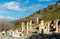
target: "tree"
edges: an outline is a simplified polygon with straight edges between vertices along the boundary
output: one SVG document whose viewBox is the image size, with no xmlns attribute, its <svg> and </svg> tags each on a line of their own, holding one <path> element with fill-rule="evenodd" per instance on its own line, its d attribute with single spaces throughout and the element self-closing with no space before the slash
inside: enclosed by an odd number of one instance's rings
<svg viewBox="0 0 60 39">
<path fill-rule="evenodd" d="M 13 28 L 15 26 L 11 23 L 7 22 L 1 22 L 0 25 L 0 31 L 6 31 Z"/>
</svg>

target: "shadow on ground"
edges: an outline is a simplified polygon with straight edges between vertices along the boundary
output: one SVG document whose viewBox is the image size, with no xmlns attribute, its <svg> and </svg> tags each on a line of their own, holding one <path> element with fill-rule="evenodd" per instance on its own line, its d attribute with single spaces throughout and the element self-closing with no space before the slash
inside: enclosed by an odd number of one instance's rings
<svg viewBox="0 0 60 39">
<path fill-rule="evenodd" d="M 53 33 L 51 34 L 41 34 L 33 35 L 28 38 L 25 39 L 60 39 L 60 33 Z"/>
</svg>

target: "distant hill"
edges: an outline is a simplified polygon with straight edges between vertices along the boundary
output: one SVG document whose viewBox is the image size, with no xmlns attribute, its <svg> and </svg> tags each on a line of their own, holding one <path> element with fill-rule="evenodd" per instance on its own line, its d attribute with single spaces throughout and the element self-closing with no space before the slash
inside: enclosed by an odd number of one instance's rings
<svg viewBox="0 0 60 39">
<path fill-rule="evenodd" d="M 47 7 L 47 8 L 42 9 L 44 10 L 40 10 L 29 16 L 25 18 L 23 18 L 14 22 L 16 23 L 17 23 L 17 24 L 22 22 L 23 21 L 28 21 L 32 19 L 33 21 L 35 17 L 39 17 L 37 18 L 47 21 L 51 20 L 60 19 L 60 1 L 57 2 L 57 3 Z"/>
</svg>

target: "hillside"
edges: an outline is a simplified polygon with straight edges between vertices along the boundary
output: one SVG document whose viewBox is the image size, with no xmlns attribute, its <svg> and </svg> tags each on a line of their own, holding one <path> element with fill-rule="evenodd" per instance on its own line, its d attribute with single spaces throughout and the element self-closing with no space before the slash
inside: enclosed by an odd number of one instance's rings
<svg viewBox="0 0 60 39">
<path fill-rule="evenodd" d="M 47 21 L 51 20 L 60 19 L 60 1 L 57 2 L 57 3 L 47 7 L 47 8 L 42 9 L 44 10 L 40 10 L 29 16 L 16 21 L 15 20 L 15 24 L 19 24 L 23 21 L 26 21 L 24 22 L 31 20 L 32 19 L 33 21 L 35 17 L 39 17 L 37 18 Z"/>
<path fill-rule="evenodd" d="M 45 21 L 51 20 L 60 19 L 60 1 L 57 2 L 57 3 L 47 7 L 48 8 L 46 8 L 42 10 L 37 11 L 36 13 L 30 16 L 31 17 L 37 17 L 35 16 L 39 17 L 40 15 L 40 19 L 47 20 Z"/>
</svg>

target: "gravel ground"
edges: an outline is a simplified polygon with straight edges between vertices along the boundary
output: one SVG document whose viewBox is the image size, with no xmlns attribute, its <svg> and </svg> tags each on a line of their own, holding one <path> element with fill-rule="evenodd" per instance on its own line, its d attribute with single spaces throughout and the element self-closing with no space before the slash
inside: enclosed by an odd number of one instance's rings
<svg viewBox="0 0 60 39">
<path fill-rule="evenodd" d="M 0 36 L 0 39 L 26 39 L 27 37 L 28 36 L 20 37 L 14 37 L 4 36 Z"/>
</svg>

